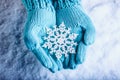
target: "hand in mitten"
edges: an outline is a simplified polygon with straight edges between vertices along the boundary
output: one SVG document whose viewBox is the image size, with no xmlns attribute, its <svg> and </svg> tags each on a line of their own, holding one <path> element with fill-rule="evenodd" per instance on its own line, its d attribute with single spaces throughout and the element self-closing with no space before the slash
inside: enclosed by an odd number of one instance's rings
<svg viewBox="0 0 120 80">
<path fill-rule="evenodd" d="M 42 45 L 44 43 L 44 39 L 43 41 L 42 36 L 46 35 L 46 27 L 51 27 L 55 25 L 56 23 L 56 19 L 54 7 L 53 8 L 52 4 L 50 0 L 22 0 L 22 1 L 24 5 L 27 10 L 28 15 L 27 20 L 24 31 L 24 40 L 27 47 L 35 54 L 38 59 L 42 64 L 44 66 L 54 72 L 62 68 L 62 64 L 58 59 L 57 61 L 54 57 L 50 56 L 49 52 L 48 50 L 43 48 Z"/>
<path fill-rule="evenodd" d="M 58 0 L 53 3 L 55 3 L 56 13 L 56 21 L 57 25 L 59 25 L 63 22 L 64 22 L 65 26 L 71 28 L 71 32 L 79 35 L 77 36 L 76 40 L 73 40 L 78 44 L 76 48 L 75 46 L 76 54 L 69 54 L 69 55 L 67 58 L 66 56 L 63 63 L 64 67 L 65 68 L 69 68 L 67 67 L 74 69 L 76 66 L 76 64 L 80 64 L 83 63 L 83 62 L 85 58 L 86 50 L 87 46 L 93 43 L 95 38 L 95 29 L 90 19 L 84 12 L 81 6 L 80 1 L 81 0 Z"/>
</svg>

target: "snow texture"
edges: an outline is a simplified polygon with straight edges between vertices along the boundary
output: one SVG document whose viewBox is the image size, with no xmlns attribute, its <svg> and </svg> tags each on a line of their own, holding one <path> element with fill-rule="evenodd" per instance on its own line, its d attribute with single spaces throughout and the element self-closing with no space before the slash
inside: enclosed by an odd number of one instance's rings
<svg viewBox="0 0 120 80">
<path fill-rule="evenodd" d="M 35 56 L 27 49 L 23 41 L 23 31 L 26 18 L 26 11 L 21 2 L 21 0 L 0 0 L 0 80 L 120 80 L 120 0 L 82 0 L 82 3 L 83 7 L 92 20 L 95 26 L 97 34 L 96 35 L 96 40 L 94 44 L 88 48 L 85 62 L 77 67 L 75 70 L 64 70 L 54 73 L 54 74 L 42 66 Z"/>
<path fill-rule="evenodd" d="M 77 42 L 75 42 L 73 41 L 77 38 L 78 34 L 72 33 L 71 32 L 71 28 L 67 28 L 64 23 L 64 22 L 59 25 L 61 26 L 56 27 L 58 26 L 54 26 L 53 29 L 51 28 L 46 27 L 46 31 L 47 35 L 46 33 L 47 36 L 44 36 L 44 39 L 45 43 L 41 46 L 48 49 L 49 49 L 49 50 L 51 54 L 55 53 L 56 58 L 59 59 L 63 56 L 68 57 L 69 52 L 71 54 L 75 54 L 76 53 L 75 50 L 76 45 L 77 47 Z"/>
</svg>

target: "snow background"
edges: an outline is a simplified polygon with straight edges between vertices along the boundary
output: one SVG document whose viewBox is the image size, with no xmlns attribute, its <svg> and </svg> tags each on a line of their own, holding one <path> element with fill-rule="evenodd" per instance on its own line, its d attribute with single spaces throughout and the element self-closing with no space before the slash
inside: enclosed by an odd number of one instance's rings
<svg viewBox="0 0 120 80">
<path fill-rule="evenodd" d="M 83 64 L 78 66 L 76 70 L 63 70 L 54 74 L 50 72 L 50 71 L 43 67 L 32 53 L 28 51 L 23 41 L 22 37 L 24 25 L 26 18 L 26 11 L 21 2 L 21 0 L 0 0 L 0 80 L 120 80 L 120 0 L 82 0 L 82 4 L 84 8 L 87 13 L 91 18 L 95 26 L 97 34 L 95 43 L 89 47 L 87 51 L 86 60 Z"/>
</svg>

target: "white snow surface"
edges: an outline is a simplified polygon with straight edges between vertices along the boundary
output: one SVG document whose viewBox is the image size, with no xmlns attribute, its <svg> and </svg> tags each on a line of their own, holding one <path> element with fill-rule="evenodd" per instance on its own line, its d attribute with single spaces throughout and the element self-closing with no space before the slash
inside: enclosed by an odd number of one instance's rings
<svg viewBox="0 0 120 80">
<path fill-rule="evenodd" d="M 51 73 L 50 71 L 43 67 L 33 54 L 27 49 L 23 41 L 23 30 L 26 19 L 26 11 L 21 2 L 21 0 L 1 0 L 0 3 L 0 80 L 120 80 L 120 0 L 82 0 L 82 3 L 83 7 L 92 20 L 95 26 L 97 34 L 96 35 L 96 39 L 95 43 L 88 48 L 85 62 L 77 67 L 75 70 L 63 70 L 55 73 Z"/>
</svg>

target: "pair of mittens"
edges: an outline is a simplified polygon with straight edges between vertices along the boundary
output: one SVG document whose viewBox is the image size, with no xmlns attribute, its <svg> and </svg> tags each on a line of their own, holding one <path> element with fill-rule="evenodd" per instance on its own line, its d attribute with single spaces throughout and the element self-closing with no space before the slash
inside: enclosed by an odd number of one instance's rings
<svg viewBox="0 0 120 80">
<path fill-rule="evenodd" d="M 77 64 L 82 64 L 85 58 L 86 50 L 87 46 L 93 43 L 94 42 L 95 34 L 95 30 L 93 25 L 90 19 L 84 12 L 80 4 L 80 0 L 57 0 L 53 1 L 49 0 L 22 0 L 23 3 L 26 9 L 28 14 L 27 19 L 24 30 L 24 41 L 26 45 L 36 56 L 43 66 L 44 66 L 50 70 L 50 71 L 55 72 L 62 69 L 63 68 L 69 68 L 73 69 L 75 68 Z M 77 42 L 78 45 L 74 48 L 75 50 L 75 54 L 71 54 L 69 52 L 67 57 L 64 56 L 64 55 L 59 59 L 57 59 L 55 55 L 51 55 L 49 49 L 43 47 L 45 40 L 43 39 L 47 34 L 47 28 L 53 29 L 55 25 L 59 26 L 63 21 L 66 27 L 71 29 L 70 32 L 73 33 L 78 34 L 77 38 L 73 41 Z M 59 39 L 57 41 L 62 43 L 63 41 Z M 59 53 L 60 51 L 56 52 Z M 47 45 L 50 46 L 50 44 Z M 56 32 L 55 34 L 57 34 Z M 59 36 L 61 36 L 60 34 Z M 57 56 L 59 56 L 58 54 Z M 53 6 L 54 5 L 56 6 Z"/>
</svg>

